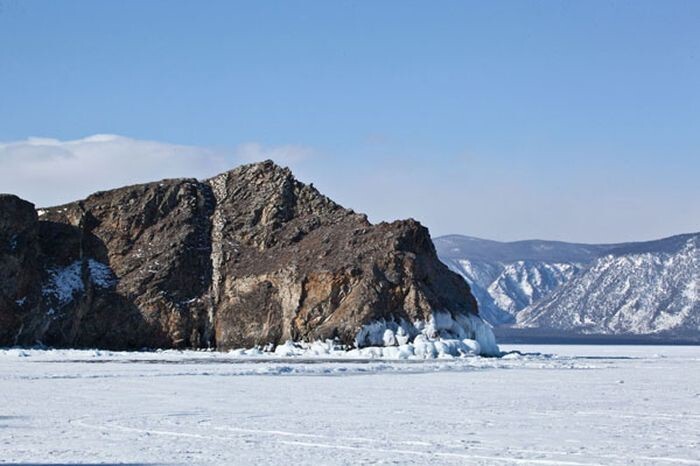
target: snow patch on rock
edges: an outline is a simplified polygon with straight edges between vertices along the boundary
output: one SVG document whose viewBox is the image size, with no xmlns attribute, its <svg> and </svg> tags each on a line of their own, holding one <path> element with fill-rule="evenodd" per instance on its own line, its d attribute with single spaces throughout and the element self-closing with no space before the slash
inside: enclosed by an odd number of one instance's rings
<svg viewBox="0 0 700 466">
<path fill-rule="evenodd" d="M 60 304 L 65 304 L 71 301 L 75 295 L 84 291 L 84 285 L 81 276 L 81 265 L 80 261 L 76 261 L 71 264 L 62 268 L 53 268 L 48 271 L 49 278 L 47 284 L 42 288 L 42 295 L 55 298 Z"/>
<path fill-rule="evenodd" d="M 85 289 L 85 284 L 83 283 L 81 261 L 76 261 L 65 267 L 55 267 L 48 270 L 48 280 L 42 290 L 42 294 L 46 297 L 51 297 L 57 300 L 60 305 L 66 304 L 72 301 L 76 295 L 83 293 Z M 110 288 L 116 284 L 116 277 L 109 266 L 93 259 L 89 259 L 87 263 L 89 280 L 94 285 L 101 288 Z"/>
<path fill-rule="evenodd" d="M 110 288 L 116 285 L 116 278 L 113 272 L 109 266 L 93 259 L 88 259 L 88 267 L 90 279 L 93 284 L 101 288 Z"/>
</svg>

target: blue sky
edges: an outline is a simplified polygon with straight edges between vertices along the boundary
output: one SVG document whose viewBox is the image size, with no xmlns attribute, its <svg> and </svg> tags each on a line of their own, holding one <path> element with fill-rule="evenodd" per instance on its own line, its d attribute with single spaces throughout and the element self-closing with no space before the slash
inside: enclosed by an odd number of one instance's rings
<svg viewBox="0 0 700 466">
<path fill-rule="evenodd" d="M 0 164 L 5 165 L 0 191 L 18 190 L 11 180 L 23 180 L 20 192 L 38 203 L 63 202 L 81 182 L 68 174 L 48 193 L 22 162 L 35 144 L 8 155 L 7 148 L 34 136 L 72 142 L 97 134 L 117 134 L 135 141 L 154 141 L 191 148 L 192 158 L 175 176 L 205 176 L 219 165 L 208 163 L 205 154 L 222 154 L 225 161 L 251 158 L 241 148 L 257 147 L 252 156 L 277 155 L 306 181 L 375 221 L 413 216 L 429 226 L 433 234 L 461 233 L 496 239 L 544 238 L 594 242 L 647 239 L 700 229 L 700 2 L 657 1 L 513 2 L 425 1 L 144 2 L 0 1 L 0 142 Z M 165 167 L 128 164 L 117 177 L 113 163 L 94 164 L 90 167 L 105 184 L 172 175 Z M 51 155 L 54 164 L 62 164 L 69 156 Z"/>
</svg>

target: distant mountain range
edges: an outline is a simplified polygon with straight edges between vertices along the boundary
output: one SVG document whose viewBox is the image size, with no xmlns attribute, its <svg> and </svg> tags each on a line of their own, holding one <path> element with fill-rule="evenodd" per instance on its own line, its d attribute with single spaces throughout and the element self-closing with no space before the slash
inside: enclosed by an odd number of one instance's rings
<svg viewBox="0 0 700 466">
<path fill-rule="evenodd" d="M 511 242 L 500 242 L 459 235 L 437 237 L 434 242 L 441 260 L 466 279 L 479 303 L 482 316 L 492 324 L 500 335 L 538 338 L 612 336 L 623 338 L 637 337 L 700 342 L 700 232 L 645 242 L 595 245 L 535 240 Z"/>
</svg>

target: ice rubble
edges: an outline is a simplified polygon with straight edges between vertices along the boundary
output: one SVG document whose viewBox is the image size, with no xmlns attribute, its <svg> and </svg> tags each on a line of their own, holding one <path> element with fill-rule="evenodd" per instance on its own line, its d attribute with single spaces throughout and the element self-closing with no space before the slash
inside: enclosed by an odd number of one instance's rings
<svg viewBox="0 0 700 466">
<path fill-rule="evenodd" d="M 412 342 L 394 346 L 374 346 L 350 349 L 332 340 L 308 342 L 300 342 L 288 341 L 275 347 L 271 346 L 233 349 L 226 352 L 210 350 L 185 350 L 173 349 L 149 351 L 122 351 L 102 350 L 34 348 L 0 348 L 0 360 L 4 357 L 33 357 L 37 358 L 81 360 L 88 359 L 110 359 L 134 361 L 138 360 L 165 359 L 170 360 L 211 359 L 263 361 L 285 359 L 302 361 L 307 360 L 351 361 L 356 360 L 457 360 L 482 360 L 476 356 L 504 356 L 507 360 L 518 356 L 504 353 L 485 354 L 481 346 L 476 340 L 466 339 L 429 339 L 421 334 L 416 336 Z"/>
<path fill-rule="evenodd" d="M 434 312 L 428 322 L 418 321 L 412 323 L 402 319 L 398 322 L 392 321 L 376 321 L 362 327 L 355 339 L 355 346 L 360 350 L 372 349 L 381 357 L 388 357 L 410 355 L 427 358 L 444 355 L 457 356 L 468 354 L 488 356 L 497 356 L 501 354 L 490 326 L 477 316 L 460 314 L 454 317 L 448 312 Z"/>
<path fill-rule="evenodd" d="M 461 340 L 455 339 L 439 339 L 431 340 L 419 333 L 412 342 L 393 346 L 371 346 L 347 350 L 338 346 L 332 341 L 306 343 L 289 341 L 276 347 L 273 354 L 280 357 L 294 357 L 309 358 L 322 357 L 360 359 L 405 360 L 440 359 L 447 359 L 482 355 L 481 347 L 477 341 L 468 339 Z M 255 355 L 256 350 L 237 350 L 237 354 L 244 356 Z"/>
</svg>

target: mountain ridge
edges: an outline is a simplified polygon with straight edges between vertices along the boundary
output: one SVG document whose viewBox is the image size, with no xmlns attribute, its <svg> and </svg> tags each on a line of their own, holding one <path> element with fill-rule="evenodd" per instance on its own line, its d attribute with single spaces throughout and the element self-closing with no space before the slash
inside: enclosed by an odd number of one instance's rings
<svg viewBox="0 0 700 466">
<path fill-rule="evenodd" d="M 566 261 L 590 259 L 594 255 L 598 254 L 602 251 L 612 249 L 626 243 L 595 244 L 581 243 L 570 243 L 562 241 L 555 241 L 535 239 L 504 242 L 463 235 L 452 234 L 436 237 L 435 240 L 441 243 L 441 252 L 444 257 L 460 257 L 459 253 L 469 254 L 470 258 L 493 261 L 497 260 L 501 261 L 526 260 Z M 452 242 L 457 251 L 447 251 L 448 247 Z"/>
<path fill-rule="evenodd" d="M 700 233 L 685 233 L 648 241 L 597 245 L 540 240 L 501 242 L 458 235 L 450 235 L 434 238 L 440 259 L 470 283 L 481 308 L 482 315 L 495 326 L 502 326 L 503 331 L 497 333 L 517 333 L 522 337 L 547 334 L 552 336 L 585 334 L 610 335 L 667 335 L 700 340 L 700 325 L 697 321 L 700 309 L 694 287 L 700 287 L 700 269 L 697 248 L 681 252 L 689 241 L 697 243 Z M 628 282 L 641 291 L 636 294 L 624 287 Z M 668 325 L 662 325 L 658 315 L 665 315 Z M 559 271 L 570 270 L 565 274 L 551 274 L 552 268 Z M 518 332 L 506 331 L 506 327 L 519 328 Z M 611 323 L 612 316 L 618 316 L 619 323 Z M 619 299 L 607 299 L 614 291 Z M 647 281 L 636 279 L 638 274 L 643 274 Z M 624 306 L 636 306 L 633 311 Z"/>
</svg>

